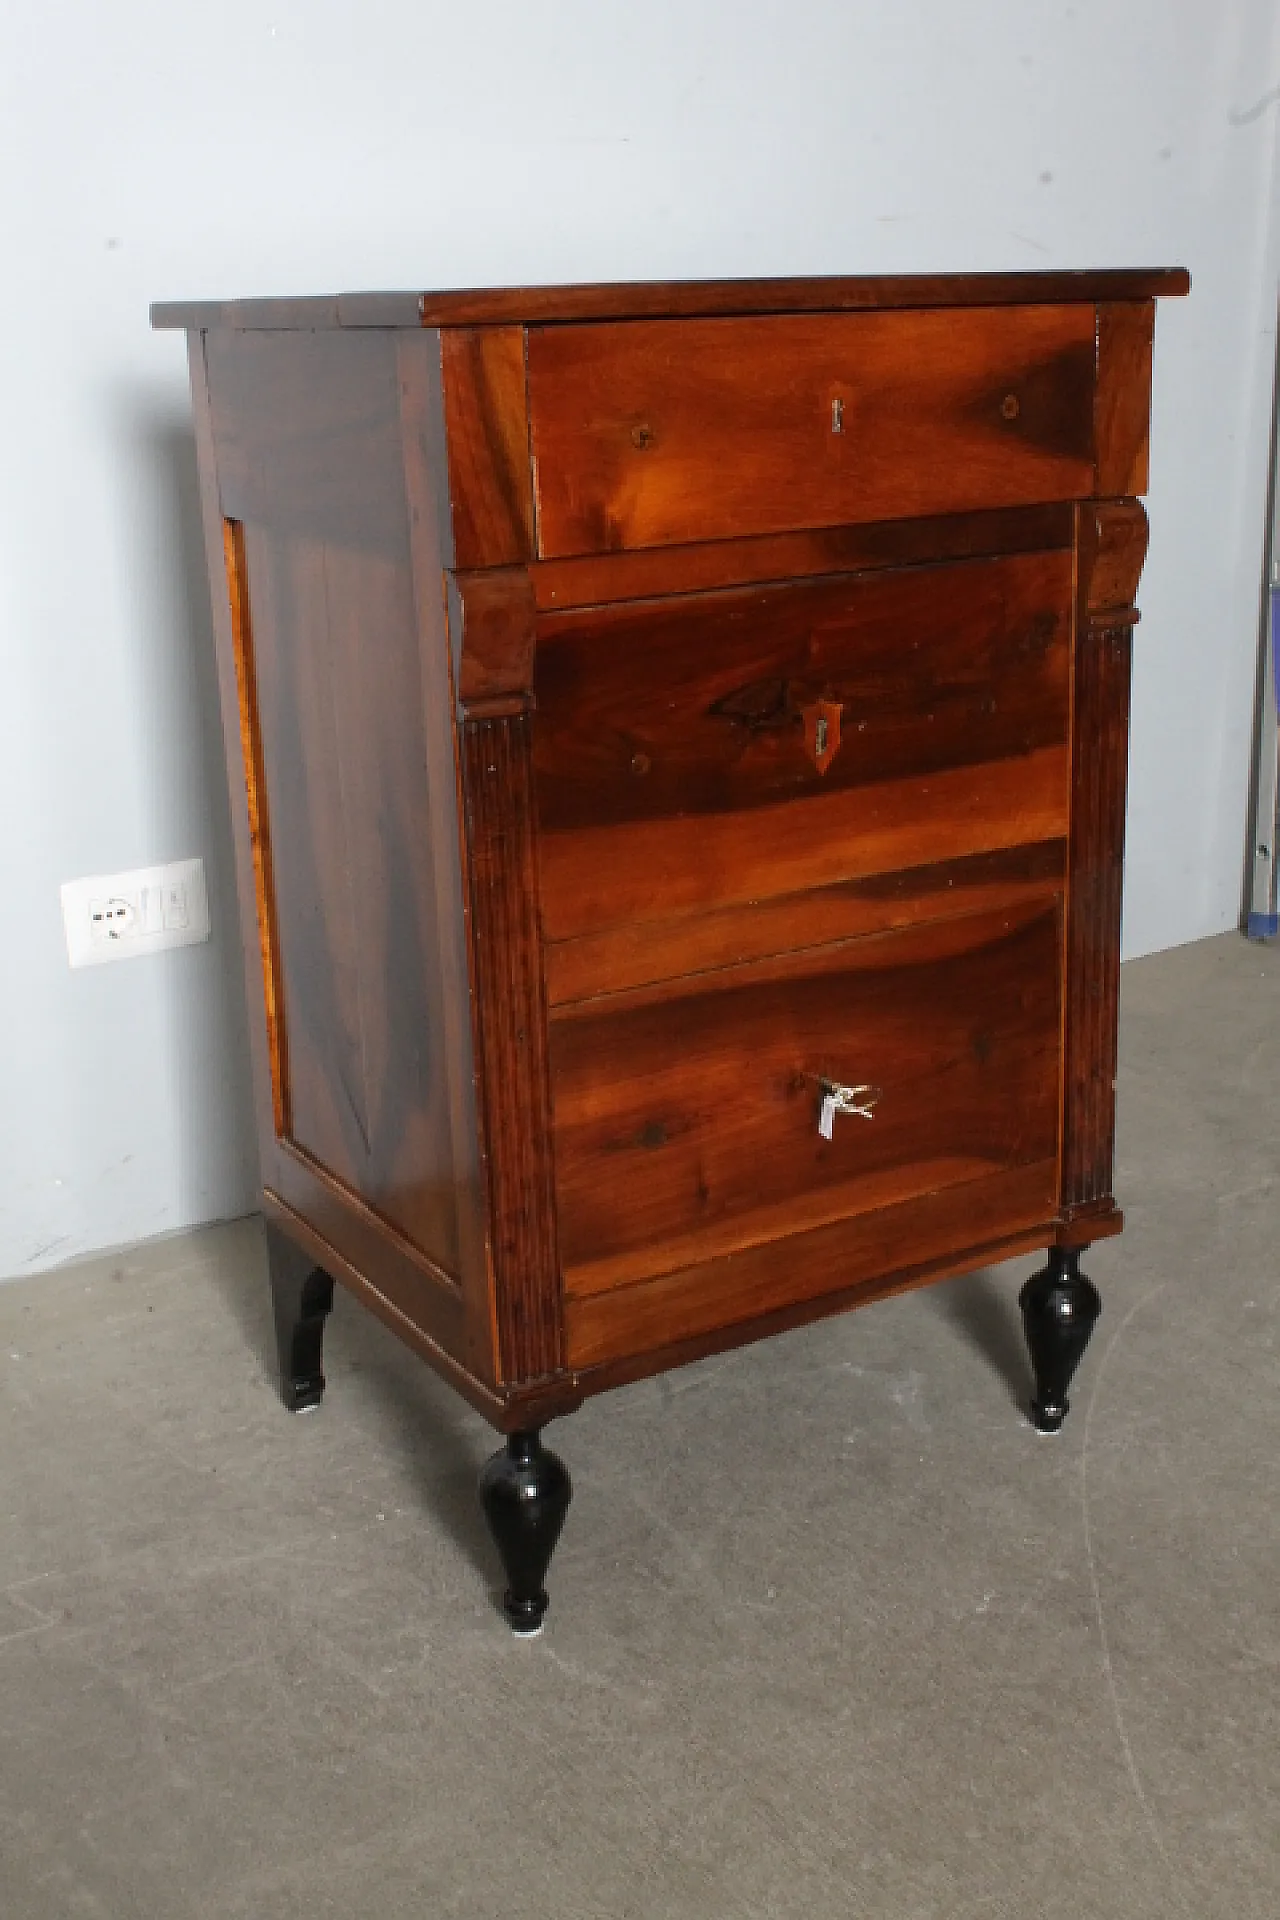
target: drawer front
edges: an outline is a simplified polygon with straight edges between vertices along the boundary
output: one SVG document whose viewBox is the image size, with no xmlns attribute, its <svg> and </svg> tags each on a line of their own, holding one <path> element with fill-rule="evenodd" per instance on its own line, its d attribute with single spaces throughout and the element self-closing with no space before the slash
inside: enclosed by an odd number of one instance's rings
<svg viewBox="0 0 1280 1920">
<path fill-rule="evenodd" d="M 1081 305 L 626 323 L 530 329 L 528 337 L 528 396 L 539 554 L 546 558 L 1077 498 L 1094 489 L 1095 308 Z"/>
<path fill-rule="evenodd" d="M 534 773 L 539 821 L 543 932 L 550 943 L 580 939 L 606 929 L 786 896 L 852 880 L 1057 839 L 1067 830 L 1071 555 L 1051 552 L 551 615 L 541 624 L 535 670 Z"/>
<path fill-rule="evenodd" d="M 983 1204 L 984 1190 L 1006 1191 L 1009 1176 L 1026 1170 L 1046 1219 L 1053 1215 L 1059 1133 L 1061 917 L 1057 898 L 1007 911 L 979 914 L 675 982 L 659 992 L 618 996 L 564 1010 L 551 1022 L 551 1058 L 560 1249 L 569 1301 L 591 1299 L 835 1221 L 877 1216 L 918 1196 L 964 1187 L 972 1196 L 969 1244 L 995 1240 L 1011 1223 Z M 829 1141 L 818 1128 L 824 1081 L 870 1089 L 871 1116 L 837 1113 Z M 786 1255 L 777 1268 L 786 1294 Z"/>
</svg>

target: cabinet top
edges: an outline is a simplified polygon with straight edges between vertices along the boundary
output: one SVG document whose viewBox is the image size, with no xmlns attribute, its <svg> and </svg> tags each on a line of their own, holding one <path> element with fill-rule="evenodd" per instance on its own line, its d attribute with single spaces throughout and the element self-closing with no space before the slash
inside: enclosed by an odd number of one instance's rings
<svg viewBox="0 0 1280 1920">
<path fill-rule="evenodd" d="M 1191 278 L 1184 268 L 1080 271 L 607 283 L 522 288 L 350 293 L 330 296 L 154 303 L 151 322 L 156 328 L 280 330 L 439 327 L 822 311 L 1140 300 L 1187 294 Z"/>
</svg>

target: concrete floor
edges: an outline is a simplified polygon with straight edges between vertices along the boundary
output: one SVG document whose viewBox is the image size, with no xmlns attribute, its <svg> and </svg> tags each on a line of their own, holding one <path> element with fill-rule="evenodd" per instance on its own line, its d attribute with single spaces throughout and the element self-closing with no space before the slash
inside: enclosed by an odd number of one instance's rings
<svg viewBox="0 0 1280 1920">
<path fill-rule="evenodd" d="M 542 1639 L 513 1641 L 493 1608 L 496 1571 L 474 1504 L 474 1473 L 494 1444 L 482 1424 L 345 1297 L 329 1325 L 325 1408 L 291 1419 L 274 1397 L 260 1228 L 245 1221 L 0 1289 L 0 1913 L 5 1920 L 420 1917 L 795 1920 L 1025 1920 L 1274 1920 L 1280 1906 L 1280 1572 L 1275 1486 L 1280 1460 L 1276 1149 L 1280 1102 L 1280 957 L 1229 936 L 1125 968 L 1120 1192 L 1129 1229 L 1087 1262 L 1106 1305 L 1061 1438 L 1038 1440 L 1017 1408 L 1027 1389 L 1015 1300 L 1025 1260 L 616 1393 L 556 1430 L 577 1484 Z"/>
</svg>

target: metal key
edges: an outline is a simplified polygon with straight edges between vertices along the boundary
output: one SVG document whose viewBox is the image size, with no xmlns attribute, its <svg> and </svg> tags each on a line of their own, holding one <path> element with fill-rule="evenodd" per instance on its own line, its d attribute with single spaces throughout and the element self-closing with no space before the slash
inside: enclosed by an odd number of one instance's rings
<svg viewBox="0 0 1280 1920">
<path fill-rule="evenodd" d="M 835 1114 L 842 1113 L 870 1119 L 874 1117 L 874 1108 L 880 1096 L 880 1090 L 869 1084 L 850 1086 L 823 1080 L 818 1126 L 820 1133 L 825 1140 L 832 1140 Z"/>
</svg>

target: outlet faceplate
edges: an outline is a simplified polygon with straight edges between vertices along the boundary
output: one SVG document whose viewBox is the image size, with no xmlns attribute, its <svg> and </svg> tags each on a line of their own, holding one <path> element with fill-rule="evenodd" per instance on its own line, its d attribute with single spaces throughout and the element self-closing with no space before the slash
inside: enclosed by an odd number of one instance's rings
<svg viewBox="0 0 1280 1920">
<path fill-rule="evenodd" d="M 60 890 L 69 961 L 72 968 L 103 964 L 207 940 L 211 931 L 203 861 L 199 858 L 66 882 Z"/>
</svg>

